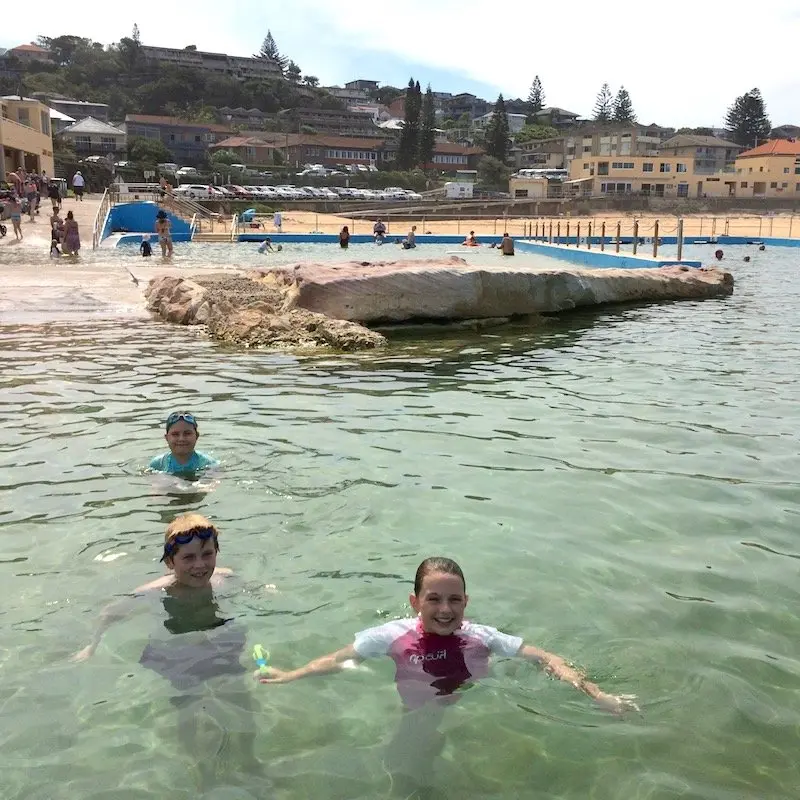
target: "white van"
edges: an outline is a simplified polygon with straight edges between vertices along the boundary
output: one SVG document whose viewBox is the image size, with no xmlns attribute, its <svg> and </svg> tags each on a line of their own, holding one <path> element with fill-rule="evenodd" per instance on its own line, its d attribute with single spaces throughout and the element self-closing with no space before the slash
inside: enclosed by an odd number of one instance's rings
<svg viewBox="0 0 800 800">
<path fill-rule="evenodd" d="M 159 172 L 166 172 L 175 173 L 178 169 L 178 165 L 170 162 L 156 164 Z"/>
</svg>

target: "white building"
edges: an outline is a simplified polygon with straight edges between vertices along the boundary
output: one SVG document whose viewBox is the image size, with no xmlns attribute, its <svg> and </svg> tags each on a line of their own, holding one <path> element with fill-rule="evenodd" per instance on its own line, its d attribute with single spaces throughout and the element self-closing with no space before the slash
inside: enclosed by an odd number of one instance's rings
<svg viewBox="0 0 800 800">
<path fill-rule="evenodd" d="M 72 143 L 78 156 L 83 157 L 91 155 L 122 155 L 127 149 L 127 135 L 124 131 L 103 121 L 97 120 L 92 117 L 87 117 L 64 129 L 61 133 L 62 137 Z"/>
<path fill-rule="evenodd" d="M 506 116 L 508 121 L 509 133 L 513 135 L 517 133 L 524 127 L 526 119 L 526 115 L 522 114 L 507 113 Z M 475 127 L 484 129 L 488 127 L 493 116 L 493 111 L 475 119 L 473 123 Z"/>
</svg>

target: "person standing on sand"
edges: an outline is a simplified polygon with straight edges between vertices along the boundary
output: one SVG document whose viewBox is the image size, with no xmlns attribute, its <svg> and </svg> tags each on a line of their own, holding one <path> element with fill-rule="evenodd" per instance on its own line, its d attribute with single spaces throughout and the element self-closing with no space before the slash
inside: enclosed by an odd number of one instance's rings
<svg viewBox="0 0 800 800">
<path fill-rule="evenodd" d="M 158 236 L 163 258 L 170 257 L 173 255 L 173 244 L 171 234 L 171 223 L 165 211 L 161 210 L 156 214 L 155 230 Z"/>
<path fill-rule="evenodd" d="M 348 226 L 344 225 L 339 235 L 339 240 L 340 248 L 347 249 L 349 245 L 350 235 Z"/>
<path fill-rule="evenodd" d="M 85 180 L 79 169 L 73 177 L 72 184 L 76 199 L 82 202 L 85 185 Z"/>
<path fill-rule="evenodd" d="M 76 255 L 81 247 L 78 223 L 74 219 L 73 213 L 70 209 L 67 214 L 63 230 L 63 253 L 69 255 Z"/>
</svg>

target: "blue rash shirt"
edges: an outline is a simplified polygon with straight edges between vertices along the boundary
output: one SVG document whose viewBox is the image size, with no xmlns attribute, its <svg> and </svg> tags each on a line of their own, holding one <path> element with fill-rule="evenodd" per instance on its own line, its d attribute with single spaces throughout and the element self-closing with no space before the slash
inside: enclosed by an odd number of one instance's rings
<svg viewBox="0 0 800 800">
<path fill-rule="evenodd" d="M 182 464 L 176 460 L 170 452 L 154 457 L 149 464 L 150 470 L 172 474 L 195 473 L 210 467 L 216 466 L 220 463 L 212 457 L 195 450 L 186 464 Z"/>
</svg>

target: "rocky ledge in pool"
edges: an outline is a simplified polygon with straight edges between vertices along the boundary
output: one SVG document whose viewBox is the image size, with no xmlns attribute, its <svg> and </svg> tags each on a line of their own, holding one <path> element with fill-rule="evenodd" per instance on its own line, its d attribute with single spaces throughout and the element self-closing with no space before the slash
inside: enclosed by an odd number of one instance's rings
<svg viewBox="0 0 800 800">
<path fill-rule="evenodd" d="M 727 296 L 733 292 L 733 275 L 723 270 L 673 266 L 661 268 L 585 270 L 471 266 L 458 257 L 445 261 L 388 262 L 329 264 L 308 263 L 255 271 L 187 277 L 165 276 L 154 278 L 146 289 L 148 307 L 169 322 L 205 325 L 213 339 L 254 347 L 299 348 L 325 346 L 346 351 L 384 346 L 387 342 L 381 334 L 365 326 L 411 322 L 480 320 L 504 321 L 516 317 L 555 313 L 585 306 L 617 303 L 707 299 Z"/>
</svg>

